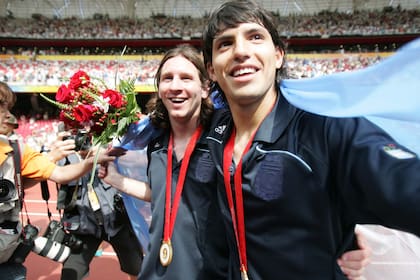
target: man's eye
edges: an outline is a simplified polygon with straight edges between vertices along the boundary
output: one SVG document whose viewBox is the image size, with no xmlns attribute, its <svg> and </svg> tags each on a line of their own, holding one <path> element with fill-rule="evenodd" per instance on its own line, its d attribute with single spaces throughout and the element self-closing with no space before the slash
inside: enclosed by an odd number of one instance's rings
<svg viewBox="0 0 420 280">
<path fill-rule="evenodd" d="M 218 49 L 224 48 L 230 46 L 231 44 L 231 43 L 227 41 L 223 41 L 218 44 Z"/>
<path fill-rule="evenodd" d="M 167 81 L 165 82 L 170 81 L 172 80 L 172 77 L 167 77 L 169 76 L 165 77 L 162 77 L 161 81 Z"/>
</svg>

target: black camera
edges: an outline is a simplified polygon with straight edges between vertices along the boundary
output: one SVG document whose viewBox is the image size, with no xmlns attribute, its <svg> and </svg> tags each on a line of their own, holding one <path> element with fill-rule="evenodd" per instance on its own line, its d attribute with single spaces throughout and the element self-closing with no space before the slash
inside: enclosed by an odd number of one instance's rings
<svg viewBox="0 0 420 280">
<path fill-rule="evenodd" d="M 91 140 L 92 142 L 91 136 L 86 130 L 80 129 L 79 129 L 76 134 L 74 134 L 69 136 L 65 136 L 64 135 L 63 140 L 72 139 L 75 141 L 75 146 L 76 146 L 75 150 L 77 151 L 84 150 L 88 150 L 91 146 Z"/>
<path fill-rule="evenodd" d="M 13 254 L 9 260 L 10 261 L 16 263 L 23 263 L 30 252 L 33 248 L 35 243 L 33 242 L 36 240 L 38 233 L 38 229 L 30 224 L 27 224 L 23 229 L 21 236 L 21 241 L 18 246 L 13 253 Z"/>
<path fill-rule="evenodd" d="M 34 241 L 34 246 L 32 250 L 36 253 L 40 255 L 48 258 L 55 261 L 59 262 L 63 262 L 67 259 L 71 252 L 79 250 L 82 248 L 82 241 L 81 241 L 71 234 L 67 233 L 60 222 L 55 220 L 51 220 L 43 236 L 37 237 Z"/>
<path fill-rule="evenodd" d="M 83 242 L 72 234 L 65 231 L 63 225 L 58 221 L 52 220 L 49 224 L 43 236 L 48 239 L 59 243 L 69 247 L 72 251 L 73 252 L 81 251 L 79 250 L 83 247 Z"/>
<path fill-rule="evenodd" d="M 117 227 L 127 223 L 128 222 L 129 224 L 129 220 L 128 216 L 123 199 L 122 195 L 119 193 L 115 193 L 113 201 L 115 213 L 114 227 L 115 226 Z"/>
<path fill-rule="evenodd" d="M 6 179 L 2 178 L 4 179 L 0 179 L 0 202 L 5 202 L 17 199 L 17 191 L 15 185 L 10 180 Z"/>
<path fill-rule="evenodd" d="M 120 213 L 126 213 L 126 211 L 122 195 L 120 193 L 116 193 L 113 198 L 114 209 Z"/>
</svg>

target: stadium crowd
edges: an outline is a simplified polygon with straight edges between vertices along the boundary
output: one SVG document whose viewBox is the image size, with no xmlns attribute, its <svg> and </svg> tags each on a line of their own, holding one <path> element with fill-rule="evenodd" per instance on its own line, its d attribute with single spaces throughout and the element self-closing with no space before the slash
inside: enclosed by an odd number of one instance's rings
<svg viewBox="0 0 420 280">
<path fill-rule="evenodd" d="M 126 80 L 135 79 L 137 85 L 153 85 L 153 78 L 156 72 L 160 58 L 149 59 L 99 60 L 53 60 L 40 58 L 23 60 L 11 56 L 7 59 L 0 59 L 0 81 L 6 82 L 11 85 L 41 86 L 45 85 L 50 86 L 58 86 L 63 82 L 63 78 L 67 78 L 80 69 L 87 71 L 93 76 L 102 79 L 107 85 L 111 86 L 115 84 L 115 77 Z M 289 75 L 294 78 L 313 77 L 337 72 L 350 71 L 363 68 L 377 62 L 382 58 L 379 54 L 376 56 L 370 56 L 359 54 L 338 54 L 332 57 L 308 58 L 296 56 L 291 56 L 287 63 Z"/>
<path fill-rule="evenodd" d="M 115 81 L 115 74 L 118 73 L 118 77 L 124 79 L 135 77 L 137 85 L 148 84 L 153 84 L 153 76 L 155 75 L 159 62 L 158 58 L 150 60 L 125 60 L 120 63 L 113 61 L 78 60 L 58 61 L 46 60 L 42 61 L 32 60 L 25 61 L 13 60 L 0 61 L 0 81 L 4 81 L 11 85 L 58 85 L 62 83 L 64 78 L 68 78 L 73 73 L 80 69 L 88 71 L 92 76 L 100 78 L 111 86 Z M 299 78 L 314 77 L 339 72 L 350 71 L 364 68 L 380 61 L 384 57 L 378 56 L 366 56 L 353 54 L 349 55 L 332 56 L 331 58 L 308 58 L 296 56 L 290 56 L 287 61 L 286 65 L 288 74 L 291 78 Z M 40 149 L 41 146 L 54 140 L 57 133 L 57 128 L 58 120 L 50 117 L 46 114 L 42 115 L 25 114 L 19 114 L 19 127 L 16 134 L 25 142 L 36 149 Z"/>
<path fill-rule="evenodd" d="M 51 19 L 40 15 L 36 18 L 26 19 L 4 17 L 0 19 L 0 31 L 1 37 L 10 38 L 61 39 L 156 39 L 179 38 L 187 39 L 194 38 L 202 38 L 202 28 L 206 22 L 207 18 L 177 17 L 158 17 L 134 20 L 129 18 L 111 19 L 107 17 L 100 19 L 81 19 L 77 18 Z M 339 36 L 356 36 L 420 34 L 420 10 L 405 10 L 397 8 L 392 10 L 374 11 L 356 11 L 352 13 L 345 13 L 324 11 L 315 15 L 303 15 L 275 16 L 277 27 L 281 35 L 288 38 L 295 37 L 318 36 L 322 37 Z"/>
<path fill-rule="evenodd" d="M 52 60 L 34 59 L 23 60 L 12 58 L 4 60 L 0 60 L 0 81 L 6 82 L 10 85 L 25 85 L 34 86 L 38 85 L 57 86 L 63 83 L 63 78 L 67 78 L 80 69 L 87 71 L 94 77 L 104 80 L 110 86 L 115 84 L 115 78 L 117 74 L 119 78 L 126 80 L 131 79 L 136 79 L 136 85 L 153 84 L 153 78 L 159 61 L 158 59 L 144 60 L 146 59 L 117 61 L 113 60 Z"/>
<path fill-rule="evenodd" d="M 127 48 L 124 59 L 117 58 L 121 50 L 102 50 L 98 48 L 60 49 L 52 46 L 48 49 L 30 48 L 9 48 L 0 45 L 0 80 L 12 86 L 58 86 L 67 78 L 80 69 L 87 71 L 91 76 L 101 79 L 111 87 L 115 84 L 116 79 L 134 79 L 137 85 L 152 85 L 163 50 L 158 48 L 138 50 Z M 135 20 L 127 18 L 112 19 L 106 16 L 99 19 L 82 19 L 78 18 L 54 19 L 39 15 L 29 19 L 9 17 L 0 17 L 0 37 L 7 38 L 50 39 L 152 39 L 201 38 L 202 30 L 207 18 L 157 16 L 152 18 Z M 275 16 L 278 30 L 284 38 L 299 37 L 362 36 L 420 34 L 420 11 L 395 8 L 390 10 L 372 11 L 358 11 L 347 13 L 324 11 L 314 15 L 303 15 Z M 286 66 L 289 77 L 294 78 L 314 77 L 339 72 L 357 70 L 379 62 L 384 54 L 375 49 L 373 54 L 359 53 L 344 53 L 343 49 L 338 49 L 334 55 L 296 55 L 291 52 L 287 59 Z M 22 115 L 18 132 L 34 147 L 49 142 L 51 137 L 56 134 L 55 119 L 49 120 L 47 116 L 26 116 Z M 98 56 L 94 59 L 74 58 L 74 54 L 83 55 L 114 54 L 115 58 L 111 59 Z M 57 54 L 57 58 L 48 58 Z"/>
</svg>

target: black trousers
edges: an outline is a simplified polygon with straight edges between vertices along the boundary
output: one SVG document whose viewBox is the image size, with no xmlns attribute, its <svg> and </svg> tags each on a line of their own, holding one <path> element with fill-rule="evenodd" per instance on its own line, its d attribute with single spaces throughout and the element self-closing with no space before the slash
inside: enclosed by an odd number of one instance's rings
<svg viewBox="0 0 420 280">
<path fill-rule="evenodd" d="M 80 280 L 87 276 L 89 272 L 89 265 L 103 240 L 111 244 L 119 260 L 121 270 L 126 273 L 132 275 L 139 275 L 140 270 L 143 259 L 143 250 L 129 223 L 128 223 L 114 236 L 108 239 L 103 229 L 102 233 L 101 239 L 91 235 L 74 235 L 83 242 L 82 249 L 78 252 L 72 252 L 67 260 L 63 264 L 61 276 L 61 280 Z"/>
</svg>

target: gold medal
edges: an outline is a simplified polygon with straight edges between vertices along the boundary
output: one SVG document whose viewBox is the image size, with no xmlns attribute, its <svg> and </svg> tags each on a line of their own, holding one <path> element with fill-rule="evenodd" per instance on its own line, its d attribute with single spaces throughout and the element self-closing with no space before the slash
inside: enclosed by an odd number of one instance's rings
<svg viewBox="0 0 420 280">
<path fill-rule="evenodd" d="M 166 241 L 163 241 L 160 248 L 160 261 L 162 265 L 163 266 L 167 266 L 171 263 L 173 254 L 173 249 L 170 240 Z"/>
<path fill-rule="evenodd" d="M 166 180 L 165 207 L 165 212 L 163 230 L 163 240 L 160 248 L 159 255 L 161 264 L 166 267 L 171 263 L 173 256 L 173 250 L 170 239 L 174 229 L 175 221 L 180 202 L 190 158 L 194 150 L 195 145 L 201 134 L 202 126 L 198 126 L 188 143 L 181 165 L 177 182 L 175 187 L 176 191 L 173 200 L 173 205 L 171 206 L 172 198 L 171 200 L 172 188 L 172 169 L 173 147 L 173 136 L 171 132 L 168 145 Z"/>
<path fill-rule="evenodd" d="M 241 279 L 244 280 L 249 280 L 248 276 L 246 271 L 241 271 Z"/>
<path fill-rule="evenodd" d="M 249 280 L 247 273 L 247 270 L 243 267 L 241 270 L 241 279 L 244 280 Z"/>
</svg>

